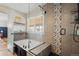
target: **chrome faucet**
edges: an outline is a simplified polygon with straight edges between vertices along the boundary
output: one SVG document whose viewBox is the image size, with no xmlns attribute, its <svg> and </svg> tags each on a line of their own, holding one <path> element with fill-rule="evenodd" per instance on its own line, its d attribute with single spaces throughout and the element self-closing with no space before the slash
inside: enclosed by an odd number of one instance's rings
<svg viewBox="0 0 79 59">
<path fill-rule="evenodd" d="M 28 41 L 28 48 L 30 48 L 30 45 L 31 41 L 29 39 Z"/>
</svg>

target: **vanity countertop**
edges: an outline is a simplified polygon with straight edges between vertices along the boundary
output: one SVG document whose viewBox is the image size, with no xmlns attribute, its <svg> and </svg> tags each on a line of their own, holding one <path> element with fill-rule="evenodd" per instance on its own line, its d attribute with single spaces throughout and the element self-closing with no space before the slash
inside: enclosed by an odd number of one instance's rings
<svg viewBox="0 0 79 59">
<path fill-rule="evenodd" d="M 31 46 L 31 48 L 29 49 L 27 48 L 28 43 L 27 43 L 28 42 L 28 39 L 20 40 L 19 41 L 14 41 L 15 44 L 24 49 L 25 51 L 29 52 L 32 55 L 34 56 L 34 55 L 38 55 L 40 52 L 43 51 L 44 49 L 47 48 L 50 44 L 48 44 L 44 42 L 39 42 L 40 43 L 40 45 L 38 44 L 38 41 L 35 41 L 34 43 L 32 43 L 32 45 L 39 45 L 33 48 L 33 46 Z M 26 48 L 23 47 L 23 45 L 26 46 Z M 37 42 L 36 44 L 35 42 Z M 33 40 L 34 41 L 34 40 Z"/>
<path fill-rule="evenodd" d="M 27 40 L 25 39 L 23 40 L 14 41 L 14 44 L 18 45 L 20 47 L 26 51 L 28 51 L 29 50 L 26 45 L 27 45 Z M 26 46 L 26 48 L 23 47 Z"/>
<path fill-rule="evenodd" d="M 35 55 L 37 55 L 49 46 L 51 45 L 47 43 L 45 43 L 36 48 L 29 51 Z"/>
<path fill-rule="evenodd" d="M 22 40 L 14 41 L 15 44 L 24 49 L 26 51 L 33 49 L 41 45 L 45 42 L 37 41 L 37 40 L 32 40 L 32 39 L 22 39 Z M 29 44 L 29 45 L 28 44 Z M 29 47 L 28 47 L 29 46 Z"/>
</svg>

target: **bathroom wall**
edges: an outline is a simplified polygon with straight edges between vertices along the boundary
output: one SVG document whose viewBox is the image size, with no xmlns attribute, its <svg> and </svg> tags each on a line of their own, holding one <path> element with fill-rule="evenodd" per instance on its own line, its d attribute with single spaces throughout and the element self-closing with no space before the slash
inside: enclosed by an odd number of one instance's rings
<svg viewBox="0 0 79 59">
<path fill-rule="evenodd" d="M 60 4 L 47 4 L 44 6 L 44 11 L 45 9 L 46 13 L 44 16 L 45 17 L 44 20 L 45 21 L 44 24 L 45 28 L 45 32 L 43 33 L 45 33 L 44 37 L 44 41 L 50 44 L 51 44 L 51 50 L 53 53 L 60 54 L 61 52 L 61 42 L 60 44 L 61 40 L 61 37 L 59 31 L 60 33 L 60 22 L 61 24 L 60 20 L 61 14 L 60 12 L 61 6 Z"/>
<path fill-rule="evenodd" d="M 45 24 L 44 22 L 45 26 L 45 30 L 44 41 L 50 43 L 51 43 L 51 51 L 59 55 L 79 55 L 79 51 L 78 53 L 79 49 L 79 46 L 78 48 L 79 44 L 79 43 L 74 42 L 73 39 L 73 32 L 74 22 L 73 24 L 74 17 L 73 19 L 74 15 L 73 17 L 72 12 L 73 11 L 77 10 L 77 4 L 59 4 L 55 3 L 57 4 L 46 4 L 44 7 L 44 8 L 46 12 L 45 16 L 44 14 L 45 19 L 44 17 Z M 65 34 L 61 35 L 60 34 L 60 30 L 63 28 L 65 30 Z"/>
<path fill-rule="evenodd" d="M 4 8 L 0 5 L 0 12 L 6 15 L 3 16 L 7 15 L 5 16 L 7 16 L 6 20 L 4 17 L 4 20 L 0 20 L 0 27 L 7 27 L 8 18 L 8 14 L 6 13 L 8 13 L 8 9 Z"/>
<path fill-rule="evenodd" d="M 62 51 L 63 55 L 79 55 L 79 43 L 75 42 L 73 39 L 73 31 L 74 23 L 73 22 L 74 18 L 72 17 L 76 17 L 72 14 L 72 11 L 77 11 L 77 4 L 62 4 L 62 27 L 66 28 L 66 35 L 63 35 L 62 38 Z"/>
<path fill-rule="evenodd" d="M 53 21 L 54 23 L 53 18 L 53 12 L 52 14 L 53 10 L 53 6 L 52 5 L 54 4 L 47 4 L 43 7 L 44 9 L 45 12 L 46 10 L 46 14 L 44 14 L 44 41 L 50 43 L 51 43 L 53 39 L 52 34 L 53 36 L 53 30 L 52 32 L 53 28 L 53 24 L 54 26 Z"/>
</svg>

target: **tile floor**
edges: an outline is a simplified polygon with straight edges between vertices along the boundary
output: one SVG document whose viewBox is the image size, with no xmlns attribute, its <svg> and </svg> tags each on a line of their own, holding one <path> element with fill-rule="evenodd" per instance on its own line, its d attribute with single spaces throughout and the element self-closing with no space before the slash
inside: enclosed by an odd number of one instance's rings
<svg viewBox="0 0 79 59">
<path fill-rule="evenodd" d="M 13 56 L 13 54 L 7 49 L 0 48 L 0 56 Z"/>
</svg>

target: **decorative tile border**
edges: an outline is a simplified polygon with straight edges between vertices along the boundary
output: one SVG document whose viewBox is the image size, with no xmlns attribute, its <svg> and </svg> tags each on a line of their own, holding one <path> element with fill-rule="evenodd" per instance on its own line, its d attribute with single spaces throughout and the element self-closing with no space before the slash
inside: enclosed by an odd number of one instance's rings
<svg viewBox="0 0 79 59">
<path fill-rule="evenodd" d="M 55 53 L 60 54 L 61 54 L 61 37 L 60 32 L 61 26 L 61 22 L 62 18 L 61 20 L 62 12 L 62 8 L 61 4 L 58 3 L 53 5 L 55 6 L 52 8 L 54 8 L 53 13 L 54 11 L 54 29 L 53 27 L 54 32 L 53 35 L 54 33 L 53 38 L 54 36 L 54 40 L 53 45 L 52 43 Z"/>
</svg>

